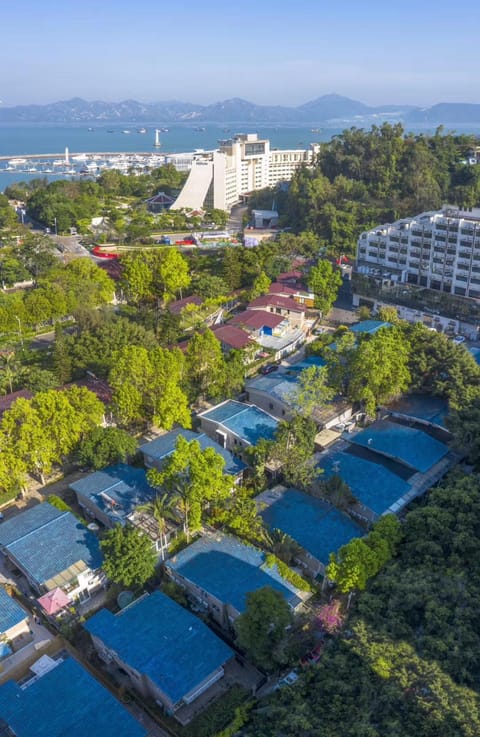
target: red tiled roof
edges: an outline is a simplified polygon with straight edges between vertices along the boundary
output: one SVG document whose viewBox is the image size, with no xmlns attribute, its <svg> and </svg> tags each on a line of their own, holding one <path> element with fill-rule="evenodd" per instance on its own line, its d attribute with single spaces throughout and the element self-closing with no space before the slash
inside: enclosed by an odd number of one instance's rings
<svg viewBox="0 0 480 737">
<path fill-rule="evenodd" d="M 278 282 L 274 282 L 270 284 L 269 290 L 270 294 L 283 295 L 293 295 L 297 293 L 298 289 L 283 284 Z"/>
<path fill-rule="evenodd" d="M 280 273 L 277 278 L 277 282 L 291 281 L 295 281 L 300 280 L 304 276 L 302 272 L 297 270 L 292 270 L 292 271 Z"/>
<path fill-rule="evenodd" d="M 235 349 L 242 349 L 251 343 L 250 337 L 245 331 L 238 327 L 231 325 L 220 325 L 220 326 L 213 328 L 213 332 L 219 341 Z"/>
<path fill-rule="evenodd" d="M 104 404 L 108 404 L 112 401 L 113 391 L 109 385 L 105 380 L 88 376 L 65 385 L 61 389 L 67 389 L 72 386 L 83 387 L 88 389 L 96 395 Z"/>
<path fill-rule="evenodd" d="M 198 295 L 192 295 L 179 300 L 174 301 L 168 304 L 168 309 L 170 313 L 178 315 L 187 305 L 191 304 L 199 306 L 202 305 L 203 301 Z"/>
<path fill-rule="evenodd" d="M 305 312 L 305 307 L 302 305 L 297 303 L 292 299 L 285 297 L 270 294 L 261 296 L 252 301 L 248 306 L 248 309 L 251 309 L 267 307 L 276 307 L 294 312 Z"/>
<path fill-rule="evenodd" d="M 248 310 L 247 310 L 238 314 L 231 319 L 230 324 L 244 326 L 253 330 L 258 330 L 265 326 L 273 329 L 283 322 L 285 318 L 283 316 L 262 310 Z"/>
<path fill-rule="evenodd" d="M 14 392 L 10 393 L 4 396 L 0 396 L 0 417 L 6 411 L 11 408 L 12 405 L 17 399 L 22 398 L 29 400 L 34 396 L 32 392 L 28 390 L 21 390 Z"/>
</svg>

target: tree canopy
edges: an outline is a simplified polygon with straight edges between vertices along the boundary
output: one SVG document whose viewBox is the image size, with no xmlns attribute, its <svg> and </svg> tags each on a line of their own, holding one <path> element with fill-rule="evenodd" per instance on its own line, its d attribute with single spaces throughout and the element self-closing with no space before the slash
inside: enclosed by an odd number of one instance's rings
<svg viewBox="0 0 480 737">
<path fill-rule="evenodd" d="M 133 527 L 117 525 L 107 532 L 100 544 L 104 558 L 103 569 L 109 580 L 127 588 L 134 587 L 141 587 L 155 574 L 156 556 L 151 542 L 148 537 Z"/>
</svg>

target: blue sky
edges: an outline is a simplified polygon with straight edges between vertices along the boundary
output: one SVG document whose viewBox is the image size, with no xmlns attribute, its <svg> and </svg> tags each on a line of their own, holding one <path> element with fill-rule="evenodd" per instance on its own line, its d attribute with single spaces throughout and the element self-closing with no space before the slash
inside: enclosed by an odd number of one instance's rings
<svg viewBox="0 0 480 737">
<path fill-rule="evenodd" d="M 428 105 L 441 101 L 480 102 L 480 56 L 476 49 L 480 15 L 480 1 L 468 0 L 455 4 L 441 0 L 342 0 L 243 0 L 236 2 L 213 0 L 24 0 L 20 3 L 1 3 L 0 98 L 5 106 L 27 103 L 42 103 L 79 96 L 89 99 L 117 100 L 131 98 L 147 101 L 174 99 L 204 104 L 231 97 L 242 97 L 258 103 L 296 105 L 333 91 L 371 104 L 394 103 Z"/>
</svg>

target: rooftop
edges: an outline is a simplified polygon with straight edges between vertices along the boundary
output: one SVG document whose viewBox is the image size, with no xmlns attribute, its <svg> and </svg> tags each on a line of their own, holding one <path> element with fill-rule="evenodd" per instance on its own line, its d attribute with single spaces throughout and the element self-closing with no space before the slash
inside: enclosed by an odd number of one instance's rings
<svg viewBox="0 0 480 737">
<path fill-rule="evenodd" d="M 70 488 L 78 494 L 89 499 L 103 512 L 109 516 L 114 523 L 124 523 L 127 516 L 132 512 L 135 507 L 150 501 L 155 497 L 156 491 L 149 484 L 144 470 L 121 463 L 90 474 L 89 475 L 70 484 Z"/>
<path fill-rule="evenodd" d="M 294 312 L 300 312 L 302 313 L 306 311 L 306 307 L 303 305 L 296 302 L 290 298 L 272 294 L 267 295 L 263 295 L 255 299 L 248 305 L 249 309 L 265 307 L 270 307 L 268 306 L 276 307 Z"/>
<path fill-rule="evenodd" d="M 240 328 L 233 325 L 220 325 L 212 329 L 212 331 L 218 340 L 234 349 L 240 350 L 251 344 L 251 338 L 245 331 Z"/>
<path fill-rule="evenodd" d="M 335 552 L 353 538 L 362 536 L 364 531 L 347 516 L 330 505 L 310 495 L 295 489 L 288 489 L 283 492 L 273 491 L 261 495 L 260 501 L 269 504 L 261 511 L 261 515 L 268 527 L 281 530 L 298 542 L 304 549 L 325 565 L 328 563 L 330 553 Z"/>
<path fill-rule="evenodd" d="M 269 440 L 273 439 L 278 426 L 278 421 L 272 416 L 255 406 L 241 403 L 234 400 L 227 400 L 227 401 L 207 411 L 200 414 L 199 417 L 204 418 L 219 423 L 242 440 L 249 444 L 254 445 L 262 438 Z"/>
<path fill-rule="evenodd" d="M 269 586 L 280 592 L 294 609 L 301 601 L 298 590 L 291 584 L 282 578 L 275 567 L 269 568 L 265 566 L 265 555 L 262 551 L 235 538 L 221 533 L 215 533 L 202 537 L 167 561 L 166 566 L 177 572 L 183 577 L 212 595 L 225 604 L 230 604 L 240 613 L 246 609 L 246 596 L 250 592 Z"/>
<path fill-rule="evenodd" d="M 423 431 L 386 420 L 382 420 L 374 423 L 365 429 L 353 435 L 350 439 L 352 443 L 366 447 L 395 460 L 423 473 L 427 471 L 449 452 L 448 447 L 443 443 L 433 438 Z"/>
<path fill-rule="evenodd" d="M 266 310 L 250 310 L 248 309 L 237 314 L 230 320 L 229 325 L 243 325 L 253 330 L 258 330 L 267 327 L 273 329 L 283 323 L 285 319 L 283 316 L 272 313 Z"/>
<path fill-rule="evenodd" d="M 0 715 L 12 729 L 17 737 L 83 737 L 88 734 L 92 737 L 146 737 L 146 731 L 115 698 L 82 667 L 73 658 L 67 658 L 25 688 L 21 688 L 13 681 L 9 681 L 0 687 Z"/>
<path fill-rule="evenodd" d="M 168 309 L 171 314 L 179 315 L 186 306 L 191 305 L 201 306 L 203 304 L 203 300 L 199 296 L 195 295 L 191 295 L 182 299 L 170 302 L 168 305 Z"/>
<path fill-rule="evenodd" d="M 10 596 L 8 594 L 3 587 L 0 587 L 0 636 L 8 630 L 28 618 L 28 613 Z"/>
<path fill-rule="evenodd" d="M 98 540 L 72 513 L 59 510 L 45 502 L 30 508 L 0 525 L 0 547 L 5 547 L 35 582 L 39 585 L 46 585 L 66 571 L 80 563 L 80 569 L 72 572 L 77 574 L 86 567 L 95 570 L 101 566 L 102 560 Z M 62 585 L 58 580 L 55 585 Z"/>
<path fill-rule="evenodd" d="M 445 428 L 445 418 L 448 414 L 448 403 L 444 398 L 422 395 L 406 395 L 388 405 L 387 410 L 435 425 Z"/>
<path fill-rule="evenodd" d="M 23 389 L 23 390 L 16 391 L 2 396 L 0 396 L 0 417 L 6 411 L 11 408 L 12 405 L 17 399 L 22 398 L 29 400 L 33 397 L 33 393 L 31 391 Z"/>
<path fill-rule="evenodd" d="M 325 480 L 334 475 L 340 476 L 350 488 L 353 494 L 359 502 L 376 514 L 381 515 L 410 490 L 410 485 L 403 479 L 388 469 L 383 465 L 347 452 L 337 451 L 333 448 L 321 457 L 320 466 L 323 470 Z"/>
<path fill-rule="evenodd" d="M 229 451 L 223 448 L 204 433 L 199 434 L 192 431 L 179 428 L 166 433 L 143 445 L 138 449 L 143 453 L 156 460 L 160 461 L 166 458 L 173 453 L 176 447 L 176 443 L 179 435 L 189 442 L 195 440 L 200 443 L 201 449 L 211 448 L 221 455 L 225 461 L 225 465 L 224 469 L 225 473 L 235 476 L 245 470 L 246 466 L 241 460 L 237 458 Z"/>
<path fill-rule="evenodd" d="M 221 640 L 199 619 L 161 592 L 156 591 L 149 596 L 142 597 L 116 615 L 104 608 L 83 625 L 91 634 L 97 636 L 108 648 L 113 649 L 124 662 L 150 678 L 175 705 L 213 672 L 231 658 L 233 654 L 229 647 Z"/>
</svg>

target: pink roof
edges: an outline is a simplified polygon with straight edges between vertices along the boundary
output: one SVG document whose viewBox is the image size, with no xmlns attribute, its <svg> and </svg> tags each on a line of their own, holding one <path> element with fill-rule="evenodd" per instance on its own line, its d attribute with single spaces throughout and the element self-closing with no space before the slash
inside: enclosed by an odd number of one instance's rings
<svg viewBox="0 0 480 737">
<path fill-rule="evenodd" d="M 81 388 L 86 388 L 96 395 L 98 399 L 107 405 L 111 403 L 113 395 L 113 390 L 105 380 L 87 375 L 86 377 L 64 385 L 61 389 L 67 389 L 74 385 Z"/>
<path fill-rule="evenodd" d="M 70 604 L 70 601 L 61 588 L 55 588 L 38 599 L 38 602 L 47 614 L 52 615 L 56 614 L 62 609 Z"/>
<path fill-rule="evenodd" d="M 231 319 L 230 324 L 244 326 L 253 330 L 261 329 L 263 327 L 275 328 L 284 321 L 284 317 L 264 310 L 248 310 L 247 310 L 238 314 Z"/>
<path fill-rule="evenodd" d="M 220 325 L 220 326 L 213 328 L 213 332 L 219 341 L 235 349 L 242 349 L 251 343 L 250 337 L 245 331 L 238 327 L 231 325 Z"/>
<path fill-rule="evenodd" d="M 191 304 L 199 306 L 203 304 L 203 300 L 199 296 L 195 295 L 191 295 L 191 296 L 178 300 L 169 303 L 168 308 L 169 312 L 173 314 L 179 314 L 186 306 Z"/>
<path fill-rule="evenodd" d="M 305 312 L 305 307 L 302 305 L 297 303 L 291 298 L 270 294 L 261 296 L 251 302 L 248 306 L 249 309 L 268 307 L 276 307 L 294 312 Z"/>
</svg>

